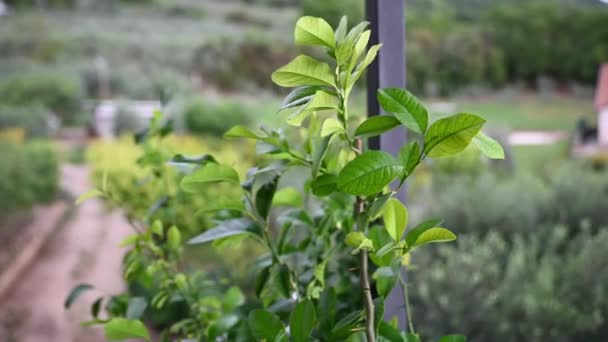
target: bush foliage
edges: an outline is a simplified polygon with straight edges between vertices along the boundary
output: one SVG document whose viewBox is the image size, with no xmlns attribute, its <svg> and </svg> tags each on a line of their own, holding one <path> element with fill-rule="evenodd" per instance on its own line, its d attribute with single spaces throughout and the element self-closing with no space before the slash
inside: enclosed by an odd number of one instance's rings
<svg viewBox="0 0 608 342">
<path fill-rule="evenodd" d="M 47 202 L 53 199 L 58 189 L 58 180 L 59 174 L 57 157 L 53 148 L 47 142 L 30 142 L 23 144 L 17 144 L 0 140 L 0 184 L 0 206 L 1 210 L 0 219 L 17 210 L 29 208 L 35 204 Z"/>
</svg>

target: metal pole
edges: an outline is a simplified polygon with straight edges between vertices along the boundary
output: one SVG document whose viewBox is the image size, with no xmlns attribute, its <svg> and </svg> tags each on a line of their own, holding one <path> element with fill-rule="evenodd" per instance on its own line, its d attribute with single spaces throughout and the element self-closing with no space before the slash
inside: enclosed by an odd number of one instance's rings
<svg viewBox="0 0 608 342">
<path fill-rule="evenodd" d="M 367 75 L 367 96 L 368 116 L 382 115 L 376 96 L 376 90 L 380 88 L 395 87 L 404 88 L 406 81 L 405 46 L 405 0 L 366 0 L 366 16 L 371 25 L 372 34 L 370 40 L 370 44 L 382 43 L 383 45 L 375 62 L 369 67 Z M 406 129 L 401 127 L 381 136 L 369 139 L 368 146 L 372 149 L 380 149 L 395 155 L 406 142 Z M 405 305 L 400 287 L 396 286 L 386 299 L 384 319 L 391 319 L 398 316 L 400 328 L 406 329 Z M 397 198 L 404 202 L 406 201 L 406 188 L 397 193 Z"/>
</svg>

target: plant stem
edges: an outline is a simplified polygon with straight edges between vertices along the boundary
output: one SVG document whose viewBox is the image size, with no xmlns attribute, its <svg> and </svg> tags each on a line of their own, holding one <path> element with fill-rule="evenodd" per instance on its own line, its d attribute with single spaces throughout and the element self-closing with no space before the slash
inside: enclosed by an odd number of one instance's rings
<svg viewBox="0 0 608 342">
<path fill-rule="evenodd" d="M 406 317 L 408 325 L 409 332 L 412 334 L 415 334 L 415 331 L 412 318 L 410 302 L 409 303 L 409 298 L 408 285 L 403 279 L 400 274 L 399 279 L 399 283 L 402 288 L 405 307 L 406 313 Z"/>
<path fill-rule="evenodd" d="M 376 342 L 375 331 L 375 318 L 374 305 L 371 290 L 368 267 L 368 254 L 367 250 L 360 250 L 360 286 L 363 293 L 363 297 L 365 309 L 365 315 L 366 319 L 365 326 L 365 330 L 367 342 Z M 359 217 L 363 211 L 364 207 L 363 198 L 357 196 L 354 211 L 355 218 L 357 222 Z M 359 139 L 355 139 L 356 150 L 361 151 L 362 149 L 362 141 Z M 362 232 L 366 229 L 367 223 L 357 228 Z"/>
<path fill-rule="evenodd" d="M 360 254 L 360 261 L 361 267 L 360 282 L 364 297 L 366 318 L 365 327 L 365 331 L 368 342 L 376 342 L 375 333 L 375 328 L 374 305 L 371 293 L 368 270 L 368 254 L 367 250 L 362 250 Z"/>
</svg>

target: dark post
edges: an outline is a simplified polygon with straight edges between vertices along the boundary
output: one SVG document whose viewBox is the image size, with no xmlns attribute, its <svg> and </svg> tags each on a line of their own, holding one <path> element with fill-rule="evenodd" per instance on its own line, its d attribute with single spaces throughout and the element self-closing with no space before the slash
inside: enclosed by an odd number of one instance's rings
<svg viewBox="0 0 608 342">
<path fill-rule="evenodd" d="M 367 75 L 367 94 L 368 116 L 379 115 L 383 114 L 380 109 L 375 92 L 379 88 L 394 87 L 405 88 L 405 0 L 366 0 L 366 11 L 367 19 L 370 23 L 372 32 L 370 44 L 382 43 L 383 45 L 375 62 L 369 67 Z M 372 149 L 380 149 L 396 155 L 401 147 L 406 143 L 406 129 L 401 127 L 379 137 L 371 138 L 368 142 L 368 146 Z M 401 329 L 406 327 L 404 303 L 401 289 L 397 285 L 385 302 L 385 318 L 390 319 L 398 317 Z M 404 188 L 397 196 L 401 201 L 406 202 L 406 190 Z"/>
</svg>

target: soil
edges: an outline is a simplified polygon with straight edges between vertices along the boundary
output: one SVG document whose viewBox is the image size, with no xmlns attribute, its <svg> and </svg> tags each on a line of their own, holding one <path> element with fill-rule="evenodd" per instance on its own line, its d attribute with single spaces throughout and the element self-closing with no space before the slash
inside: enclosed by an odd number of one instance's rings
<svg viewBox="0 0 608 342">
<path fill-rule="evenodd" d="M 0 342 L 41 342 L 54 341 L 58 342 L 85 341 L 89 342 L 106 341 L 98 328 L 85 328 L 80 326 L 79 322 L 89 319 L 89 305 L 99 296 L 118 293 L 124 289 L 121 273 L 121 262 L 124 250 L 118 247 L 120 241 L 132 232 L 120 212 L 109 212 L 100 200 L 94 199 L 85 202 L 76 208 L 72 216 L 58 232 L 45 245 L 34 263 L 21 277 L 0 305 Z M 76 197 L 90 189 L 88 178 L 88 170 L 86 166 L 64 165 L 62 169 L 62 186 L 64 190 Z M 70 310 L 65 310 L 63 304 L 67 295 L 73 287 L 80 283 L 88 283 L 96 285 L 96 289 L 81 296 Z"/>
</svg>

